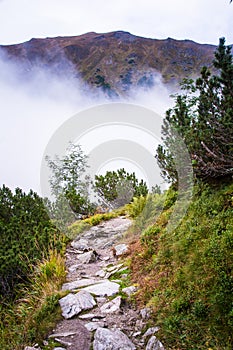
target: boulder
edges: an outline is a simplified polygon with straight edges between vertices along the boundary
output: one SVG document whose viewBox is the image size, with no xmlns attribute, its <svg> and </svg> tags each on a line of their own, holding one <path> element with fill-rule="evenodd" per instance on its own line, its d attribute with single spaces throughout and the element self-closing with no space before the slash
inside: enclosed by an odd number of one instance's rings
<svg viewBox="0 0 233 350">
<path fill-rule="evenodd" d="M 76 294 L 69 294 L 63 298 L 59 300 L 59 303 L 62 310 L 62 314 L 65 319 L 69 319 L 76 315 L 85 310 L 92 309 L 96 304 L 96 303 L 92 295 L 86 291 L 82 290 Z"/>
<path fill-rule="evenodd" d="M 115 350 L 136 350 L 135 346 L 131 341 L 124 333 L 119 330 L 112 330 L 104 328 L 98 328 L 95 334 L 93 345 L 93 350 L 110 350 L 108 349 Z"/>
</svg>

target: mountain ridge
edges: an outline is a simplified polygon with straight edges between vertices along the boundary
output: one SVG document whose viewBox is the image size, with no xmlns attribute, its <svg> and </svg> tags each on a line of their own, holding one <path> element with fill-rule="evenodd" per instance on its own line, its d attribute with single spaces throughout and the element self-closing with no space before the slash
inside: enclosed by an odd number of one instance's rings
<svg viewBox="0 0 233 350">
<path fill-rule="evenodd" d="M 24 43 L 12 45 L 0 45 L 0 49 L 6 59 L 17 63 L 26 75 L 32 73 L 35 68 L 49 69 L 59 75 L 64 75 L 70 77 L 81 78 L 91 86 L 101 88 L 109 93 L 120 94 L 124 94 L 132 87 L 140 87 L 149 88 L 155 84 L 155 76 L 160 75 L 164 83 L 175 84 L 179 83 L 183 78 L 192 78 L 198 75 L 202 66 L 206 66 L 213 70 L 212 63 L 216 46 L 209 44 L 200 44 L 188 39 L 180 40 L 171 38 L 161 39 L 144 38 L 124 31 L 116 31 L 107 33 L 99 33 L 91 32 L 77 36 L 64 36 L 44 38 L 34 38 Z"/>
</svg>

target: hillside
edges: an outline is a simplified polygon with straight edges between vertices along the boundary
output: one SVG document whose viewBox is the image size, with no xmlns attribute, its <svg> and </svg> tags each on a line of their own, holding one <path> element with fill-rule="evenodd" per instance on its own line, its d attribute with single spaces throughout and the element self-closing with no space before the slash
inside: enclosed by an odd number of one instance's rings
<svg viewBox="0 0 233 350">
<path fill-rule="evenodd" d="M 216 47 L 212 45 L 199 44 L 189 40 L 177 40 L 170 38 L 161 40 L 139 37 L 123 31 L 119 31 L 103 34 L 99 34 L 92 32 L 83 35 L 71 37 L 61 37 L 41 39 L 32 39 L 29 41 L 21 44 L 5 46 L 0 46 L 0 50 L 7 60 L 16 62 L 24 80 L 32 74 L 35 69 L 40 68 L 51 71 L 59 75 L 65 75 L 68 77 L 80 77 L 90 85 L 96 87 L 101 87 L 108 92 L 114 94 L 125 93 L 130 87 L 135 86 L 151 87 L 155 82 L 155 75 L 160 74 L 165 83 L 175 84 L 185 77 L 196 77 L 199 73 L 202 66 L 212 67 L 212 63 L 214 52 Z"/>
</svg>

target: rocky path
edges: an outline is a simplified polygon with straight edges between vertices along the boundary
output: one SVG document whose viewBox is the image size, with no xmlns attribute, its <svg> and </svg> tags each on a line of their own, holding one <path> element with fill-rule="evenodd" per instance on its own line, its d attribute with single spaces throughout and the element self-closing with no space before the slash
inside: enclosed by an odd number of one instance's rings
<svg viewBox="0 0 233 350">
<path fill-rule="evenodd" d="M 124 217 L 119 217 L 93 227 L 76 238 L 67 249 L 66 256 L 67 272 L 67 282 L 63 285 L 62 290 L 67 292 L 66 296 L 59 300 L 63 319 L 56 327 L 50 337 L 61 345 L 53 350 L 129 350 L 133 349 L 158 350 L 164 350 L 163 344 L 156 338 L 157 327 L 147 329 L 149 314 L 149 309 L 137 310 L 130 301 L 131 295 L 137 291 L 135 286 L 129 286 L 127 270 L 120 258 L 127 252 L 128 246 L 122 242 L 124 233 L 131 224 L 130 220 Z"/>
</svg>

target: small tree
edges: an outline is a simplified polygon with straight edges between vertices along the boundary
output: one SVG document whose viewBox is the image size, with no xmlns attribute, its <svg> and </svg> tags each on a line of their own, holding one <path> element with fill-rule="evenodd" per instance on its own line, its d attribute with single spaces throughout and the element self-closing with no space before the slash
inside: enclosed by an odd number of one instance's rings
<svg viewBox="0 0 233 350">
<path fill-rule="evenodd" d="M 46 159 L 48 165 L 52 172 L 50 180 L 51 191 L 55 198 L 55 207 L 60 207 L 65 205 L 64 198 L 66 199 L 73 213 L 77 214 L 86 215 L 93 211 L 93 205 L 90 201 L 89 196 L 89 188 L 91 183 L 90 178 L 86 173 L 87 166 L 87 156 L 83 152 L 80 146 L 70 143 L 65 156 L 60 159 L 57 155 L 54 160 L 47 156 Z M 56 212 L 55 208 L 54 212 Z"/>
<path fill-rule="evenodd" d="M 146 196 L 148 192 L 148 189 L 145 181 L 137 179 L 135 173 L 129 173 L 123 168 L 116 171 L 107 171 L 105 175 L 96 175 L 95 178 L 94 188 L 100 200 L 102 205 L 112 208 L 116 208 L 122 206 L 127 203 L 131 201 L 133 197 Z"/>
</svg>

